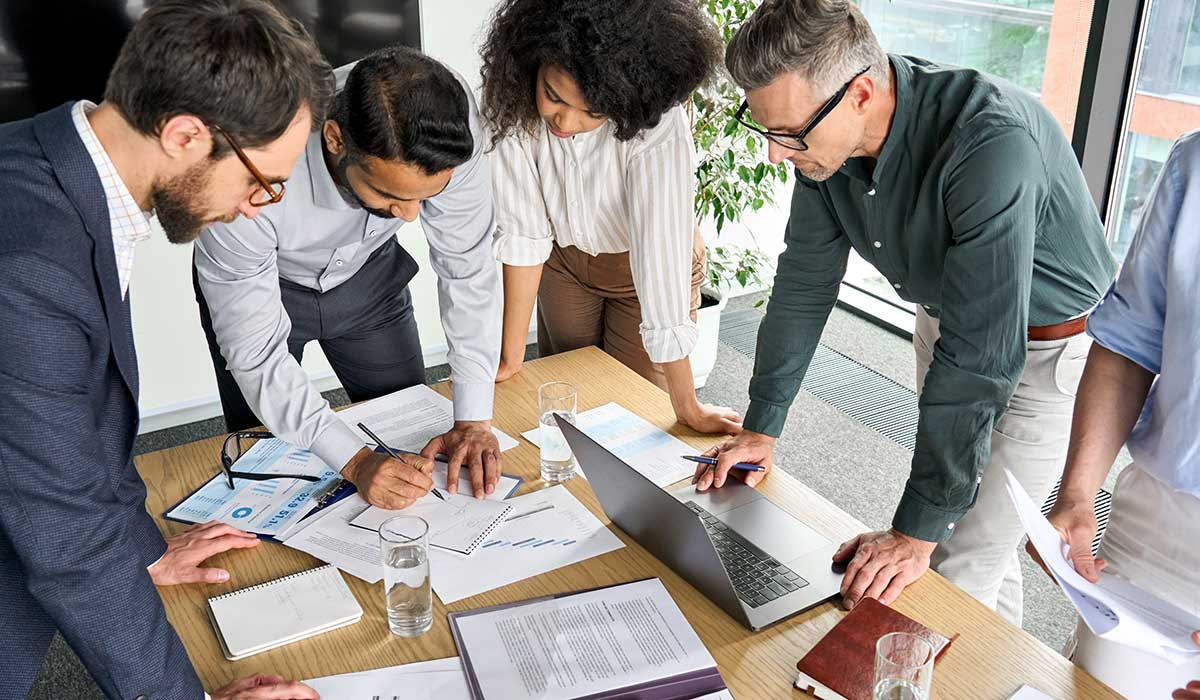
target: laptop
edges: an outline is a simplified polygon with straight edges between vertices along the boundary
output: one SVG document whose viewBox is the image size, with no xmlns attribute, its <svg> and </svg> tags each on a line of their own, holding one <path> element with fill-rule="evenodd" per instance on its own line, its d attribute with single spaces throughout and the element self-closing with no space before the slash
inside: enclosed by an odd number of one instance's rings
<svg viewBox="0 0 1200 700">
<path fill-rule="evenodd" d="M 841 574 L 834 571 L 832 558 L 836 545 L 750 487 L 731 477 L 722 488 L 698 493 L 691 484 L 667 493 L 561 416 L 555 418 L 606 514 L 612 521 L 741 624 L 756 631 L 812 607 L 840 593 Z"/>
</svg>

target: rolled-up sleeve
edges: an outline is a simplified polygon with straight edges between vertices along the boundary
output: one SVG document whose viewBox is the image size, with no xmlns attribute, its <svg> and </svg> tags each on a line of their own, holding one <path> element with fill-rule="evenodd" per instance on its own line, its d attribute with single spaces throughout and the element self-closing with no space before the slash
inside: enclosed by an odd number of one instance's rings
<svg viewBox="0 0 1200 700">
<path fill-rule="evenodd" d="M 472 129 L 475 145 L 471 160 L 456 169 L 446 190 L 422 204 L 421 222 L 429 244 L 431 264 L 437 276 L 440 314 L 449 349 L 448 358 L 453 378 L 454 419 L 466 421 L 490 420 L 492 416 L 496 370 L 499 362 L 503 300 L 499 288 L 496 264 L 491 247 L 495 208 L 486 139 L 473 98 L 469 97 Z"/>
<path fill-rule="evenodd" d="M 1194 202 L 1185 210 L 1188 167 L 1195 158 L 1200 137 L 1198 133 L 1183 137 L 1173 146 L 1148 202 L 1119 274 L 1088 321 L 1088 333 L 1100 345 L 1131 360 L 1156 375 L 1162 372 L 1163 345 L 1168 293 L 1168 278 L 1175 231 L 1182 226 L 1191 230 L 1200 225 L 1200 209 Z M 1194 275 L 1191 264 L 1182 274 Z"/>
<path fill-rule="evenodd" d="M 535 146 L 529 137 L 515 135 L 504 138 L 490 155 L 490 161 L 496 208 L 496 223 L 493 246 L 495 258 L 505 265 L 528 267 L 542 264 L 549 258 L 554 242 L 553 231 L 539 183 L 536 165 L 530 149 Z"/>
<path fill-rule="evenodd" d="M 667 363 L 689 356 L 698 342 L 698 328 L 691 316 L 693 247 L 696 225 L 693 210 L 695 187 L 695 159 L 694 146 L 682 110 L 674 110 L 664 118 L 673 120 L 663 139 L 632 155 L 626 174 L 625 190 L 629 199 L 630 263 L 633 281 L 641 308 L 642 321 L 640 331 L 644 347 L 653 363 Z"/>
<path fill-rule="evenodd" d="M 311 383 L 306 372 L 288 351 L 287 343 L 292 326 L 281 299 L 276 253 L 277 230 L 266 210 L 252 220 L 243 217 L 231 224 L 217 224 L 205 230 L 196 242 L 194 258 L 199 284 L 211 313 L 215 335 L 223 357 L 251 409 L 271 432 L 288 442 L 311 450 L 331 467 L 340 470 L 365 444 L 335 413 Z"/>
<path fill-rule="evenodd" d="M 954 525 L 974 504 L 980 475 L 990 456 L 991 432 L 1014 392 L 1025 365 L 1037 213 L 1048 188 L 1039 148 L 1028 131 L 1014 127 L 995 130 L 962 147 L 960 159 L 951 172 L 944 196 L 955 239 L 945 255 L 939 337 L 919 402 L 920 414 L 911 472 L 892 523 L 899 532 L 925 541 L 940 542 L 950 536 Z"/>
</svg>

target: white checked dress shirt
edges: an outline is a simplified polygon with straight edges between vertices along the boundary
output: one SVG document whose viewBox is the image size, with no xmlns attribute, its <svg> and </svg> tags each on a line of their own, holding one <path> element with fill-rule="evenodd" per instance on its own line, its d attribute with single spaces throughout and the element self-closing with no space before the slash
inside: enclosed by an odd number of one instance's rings
<svg viewBox="0 0 1200 700">
<path fill-rule="evenodd" d="M 72 110 L 72 118 L 85 147 L 95 166 L 100 177 L 106 198 L 117 269 L 123 298 L 127 295 L 133 264 L 136 244 L 147 239 L 152 231 L 148 216 L 141 210 L 116 171 L 115 167 L 93 131 L 87 117 L 97 106 L 85 100 L 76 102 Z"/>
<path fill-rule="evenodd" d="M 496 198 L 495 256 L 505 265 L 530 266 L 546 262 L 555 242 L 561 247 L 573 246 L 590 255 L 628 252 L 634 285 L 642 310 L 641 336 L 649 357 L 654 363 L 666 363 L 688 356 L 696 344 L 699 330 L 691 318 L 691 283 L 695 221 L 693 211 L 696 158 L 688 117 L 681 106 L 666 113 L 659 124 L 624 142 L 617 140 L 612 122 L 569 139 L 556 138 L 541 124 L 534 135 L 505 138 L 492 155 L 493 182 Z"/>
</svg>

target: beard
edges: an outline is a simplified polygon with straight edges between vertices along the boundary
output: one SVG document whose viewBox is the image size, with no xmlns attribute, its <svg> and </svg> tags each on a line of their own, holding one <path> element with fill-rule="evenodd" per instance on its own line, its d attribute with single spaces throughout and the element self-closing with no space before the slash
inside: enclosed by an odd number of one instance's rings
<svg viewBox="0 0 1200 700">
<path fill-rule="evenodd" d="M 193 242 L 207 225 L 217 222 L 230 223 L 238 217 L 235 213 L 217 220 L 205 215 L 202 201 L 211 177 L 213 168 L 212 164 L 203 162 L 195 165 L 182 174 L 163 183 L 156 183 L 151 190 L 151 202 L 160 224 L 172 244 L 184 244 Z"/>
<path fill-rule="evenodd" d="M 343 194 L 351 198 L 354 204 L 371 215 L 383 219 L 391 219 L 395 218 L 389 210 L 381 210 L 372 208 L 366 205 L 349 184 L 348 169 L 351 163 L 350 158 L 343 154 L 336 163 L 337 187 Z"/>
</svg>

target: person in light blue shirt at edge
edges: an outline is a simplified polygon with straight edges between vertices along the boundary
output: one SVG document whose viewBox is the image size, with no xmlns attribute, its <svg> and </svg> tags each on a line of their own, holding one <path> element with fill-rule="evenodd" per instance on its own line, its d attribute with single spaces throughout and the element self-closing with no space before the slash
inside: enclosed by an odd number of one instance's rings
<svg viewBox="0 0 1200 700">
<path fill-rule="evenodd" d="M 1070 557 L 1079 573 L 1095 582 L 1101 570 L 1118 575 L 1193 614 L 1200 614 L 1200 475 L 1200 297 L 1200 133 L 1184 134 L 1173 146 L 1118 277 L 1088 322 L 1088 332 L 1095 341 L 1079 386 L 1070 445 L 1062 487 L 1049 519 L 1070 546 Z M 1200 657 L 1177 666 L 1136 649 L 1099 639 L 1080 621 L 1073 642 L 1075 663 L 1128 698 L 1200 700 Z M 1133 460 L 1118 476 L 1109 524 L 1097 558 L 1090 547 L 1097 530 L 1093 500 L 1126 440 Z M 1200 631 L 1192 639 L 1200 645 Z"/>
</svg>

